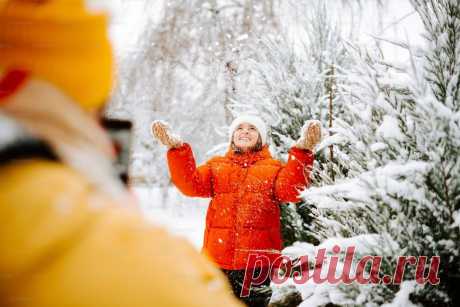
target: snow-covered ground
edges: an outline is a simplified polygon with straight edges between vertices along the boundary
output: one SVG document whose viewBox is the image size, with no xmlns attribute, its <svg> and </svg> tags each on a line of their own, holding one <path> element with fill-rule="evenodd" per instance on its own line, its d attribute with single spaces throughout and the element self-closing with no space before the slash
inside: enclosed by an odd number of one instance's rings
<svg viewBox="0 0 460 307">
<path fill-rule="evenodd" d="M 147 218 L 157 224 L 161 225 L 167 229 L 173 234 L 184 237 L 190 241 L 199 250 L 202 245 L 205 222 L 205 217 L 209 199 L 197 198 L 192 198 L 181 195 L 177 189 L 172 187 L 167 189 L 163 189 L 156 187 L 137 186 L 132 189 L 138 198 L 143 212 Z"/>
</svg>

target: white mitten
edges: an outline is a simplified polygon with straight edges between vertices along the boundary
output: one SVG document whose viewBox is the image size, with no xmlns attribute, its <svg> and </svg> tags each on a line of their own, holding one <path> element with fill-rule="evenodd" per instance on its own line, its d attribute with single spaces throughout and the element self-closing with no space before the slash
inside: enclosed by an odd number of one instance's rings
<svg viewBox="0 0 460 307">
<path fill-rule="evenodd" d="M 301 130 L 301 135 L 300 139 L 296 142 L 295 147 L 302 149 L 307 149 L 313 152 L 315 147 L 321 140 L 322 130 L 322 126 L 320 121 L 316 120 L 307 120 Z"/>
<path fill-rule="evenodd" d="M 158 120 L 151 123 L 151 132 L 152 136 L 158 140 L 164 145 L 165 145 L 169 148 L 176 148 L 182 146 L 183 143 L 181 139 L 176 135 L 170 132 L 170 128 L 168 124 L 165 122 Z"/>
</svg>

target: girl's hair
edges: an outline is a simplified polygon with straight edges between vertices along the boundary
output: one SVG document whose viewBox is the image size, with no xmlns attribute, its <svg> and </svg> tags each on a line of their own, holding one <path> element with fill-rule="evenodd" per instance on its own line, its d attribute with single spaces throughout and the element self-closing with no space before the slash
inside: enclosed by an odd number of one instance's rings
<svg viewBox="0 0 460 307">
<path fill-rule="evenodd" d="M 260 151 L 262 148 L 262 140 L 260 135 L 259 133 L 258 139 L 255 145 L 248 149 L 248 151 L 255 152 Z M 232 138 L 231 147 L 234 152 L 238 154 L 242 154 L 243 152 L 243 150 L 239 147 L 236 146 L 233 140 L 233 135 Z"/>
</svg>

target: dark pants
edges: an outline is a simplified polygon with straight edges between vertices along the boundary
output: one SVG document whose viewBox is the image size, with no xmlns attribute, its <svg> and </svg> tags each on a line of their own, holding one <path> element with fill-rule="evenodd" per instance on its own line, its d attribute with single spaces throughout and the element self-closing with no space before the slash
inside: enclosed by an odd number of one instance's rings
<svg viewBox="0 0 460 307">
<path fill-rule="evenodd" d="M 231 285 L 234 295 L 244 303 L 248 306 L 253 307 L 267 307 L 271 296 L 270 282 L 270 278 L 268 278 L 260 285 L 256 286 L 252 285 L 250 291 L 249 296 L 245 297 L 240 296 L 243 285 L 244 278 L 245 274 L 245 270 L 229 270 L 221 269 L 227 277 Z M 261 269 L 257 267 L 254 271 L 254 276 L 259 276 Z M 249 278 L 253 278 L 250 275 Z"/>
</svg>

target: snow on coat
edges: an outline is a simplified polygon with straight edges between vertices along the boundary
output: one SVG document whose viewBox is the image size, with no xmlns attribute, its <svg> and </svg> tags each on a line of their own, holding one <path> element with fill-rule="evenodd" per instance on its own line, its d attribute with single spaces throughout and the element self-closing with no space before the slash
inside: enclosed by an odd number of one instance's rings
<svg viewBox="0 0 460 307">
<path fill-rule="evenodd" d="M 190 145 L 185 143 L 182 147 L 168 150 L 167 158 L 172 180 L 179 190 L 187 196 L 202 197 L 211 197 L 211 201 L 207 212 L 203 251 L 211 257 L 221 268 L 238 270 L 246 268 L 249 254 L 266 255 L 272 260 L 279 256 L 279 252 L 282 248 L 282 243 L 280 231 L 280 214 L 279 203 L 284 202 L 299 202 L 299 191 L 309 185 L 309 174 L 314 158 L 312 151 L 299 149 L 294 147 L 290 149 L 288 162 L 284 164 L 272 158 L 267 145 L 264 145 L 260 151 L 239 154 L 230 149 L 225 156 L 217 156 L 197 168 Z"/>
</svg>

